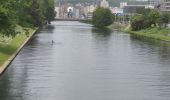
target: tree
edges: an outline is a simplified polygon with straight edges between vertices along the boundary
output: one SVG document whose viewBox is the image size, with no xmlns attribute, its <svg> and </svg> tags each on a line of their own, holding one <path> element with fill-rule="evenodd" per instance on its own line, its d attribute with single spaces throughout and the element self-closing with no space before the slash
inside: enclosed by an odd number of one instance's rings
<svg viewBox="0 0 170 100">
<path fill-rule="evenodd" d="M 142 7 L 141 8 L 137 8 L 136 11 L 137 14 L 141 14 L 146 15 L 151 12 L 151 9 L 146 9 Z"/>
<path fill-rule="evenodd" d="M 149 15 L 146 15 L 146 19 L 148 19 L 148 24 L 150 24 L 150 27 L 152 25 L 156 26 L 156 23 L 159 17 L 160 17 L 160 13 L 158 11 L 152 10 L 147 14 Z"/>
<path fill-rule="evenodd" d="M 161 26 L 165 27 L 166 27 L 166 26 L 170 21 L 170 14 L 165 12 L 163 13 L 161 13 L 160 16 L 157 21 L 159 27 L 163 27 Z"/>
<path fill-rule="evenodd" d="M 14 11 L 11 10 L 11 7 L 7 7 L 10 5 L 7 3 L 10 3 L 10 0 L 4 1 L 6 0 L 2 0 L 1 2 L 0 0 L 0 5 L 1 3 L 0 8 L 0 34 L 7 36 L 14 36 L 18 33 L 15 31 L 15 19 L 14 21 L 15 16 L 14 18 L 15 14 Z"/>
<path fill-rule="evenodd" d="M 131 20 L 131 27 L 133 31 L 135 31 L 143 29 L 145 26 L 145 21 L 143 20 L 145 20 L 143 15 L 137 14 L 133 16 Z"/>
<path fill-rule="evenodd" d="M 46 19 L 48 23 L 49 25 L 51 21 L 55 19 L 54 18 L 56 14 L 54 10 L 54 0 L 44 0 L 44 5 L 46 9 L 45 8 L 45 13 L 44 14 Z"/>
<path fill-rule="evenodd" d="M 8 36 L 15 36 L 18 32 L 15 31 L 16 25 L 19 25 L 25 27 L 30 27 L 34 26 L 38 27 L 43 25 L 47 20 L 49 24 L 52 20 L 53 20 L 55 16 L 54 9 L 54 0 L 0 0 L 0 34 Z"/>
<path fill-rule="evenodd" d="M 93 12 L 93 15 L 92 22 L 94 26 L 101 28 L 109 25 L 113 23 L 113 18 L 114 20 L 113 15 L 110 10 L 111 9 L 99 7 Z"/>
</svg>

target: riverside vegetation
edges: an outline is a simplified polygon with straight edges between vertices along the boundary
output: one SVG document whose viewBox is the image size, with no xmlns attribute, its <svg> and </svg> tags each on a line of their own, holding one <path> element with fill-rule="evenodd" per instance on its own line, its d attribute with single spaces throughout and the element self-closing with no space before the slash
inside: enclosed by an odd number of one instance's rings
<svg viewBox="0 0 170 100">
<path fill-rule="evenodd" d="M 0 43 L 0 66 L 8 59 L 27 38 L 29 36 L 33 34 L 33 32 L 37 29 L 34 27 L 40 27 L 47 23 L 49 23 L 53 20 L 55 16 L 54 7 L 54 1 L 52 0 L 0 0 Z"/>
<path fill-rule="evenodd" d="M 159 12 L 155 10 L 147 9 L 139 9 L 141 10 L 137 10 L 137 14 L 134 15 L 131 19 L 130 27 L 129 25 L 127 28 L 123 31 L 128 32 L 135 35 L 143 36 L 155 39 L 167 41 L 170 41 L 170 28 L 167 27 L 169 26 L 167 26 L 170 21 L 170 14 L 167 12 Z"/>
<path fill-rule="evenodd" d="M 157 10 L 147 9 L 140 8 L 136 10 L 136 14 L 132 16 L 130 20 L 130 24 L 128 25 L 122 24 L 118 22 L 114 22 L 115 17 L 111 12 L 109 9 L 100 7 L 94 11 L 93 16 L 92 22 L 95 27 L 100 28 L 105 28 L 114 29 L 127 32 L 132 34 L 135 35 L 147 37 L 157 39 L 159 40 L 170 41 L 170 28 L 167 26 L 170 21 L 170 14 L 167 12 L 158 12 Z"/>
</svg>

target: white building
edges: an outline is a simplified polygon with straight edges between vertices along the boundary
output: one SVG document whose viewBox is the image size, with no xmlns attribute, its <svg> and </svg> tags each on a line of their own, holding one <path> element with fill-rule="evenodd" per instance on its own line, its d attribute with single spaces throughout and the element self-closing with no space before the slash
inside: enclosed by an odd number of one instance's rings
<svg viewBox="0 0 170 100">
<path fill-rule="evenodd" d="M 95 11 L 96 7 L 95 5 L 92 5 L 84 7 L 84 12 L 85 16 L 88 16 L 89 13 L 93 13 Z"/>
<path fill-rule="evenodd" d="M 161 3 L 161 0 L 148 0 L 148 4 L 153 6 L 157 6 L 158 5 Z"/>
<path fill-rule="evenodd" d="M 170 12 L 170 0 L 162 0 L 162 4 L 161 7 L 162 11 Z"/>
<path fill-rule="evenodd" d="M 105 8 L 109 8 L 109 2 L 106 0 L 102 0 L 100 4 L 100 6 Z"/>
<path fill-rule="evenodd" d="M 57 18 L 59 18 L 60 10 L 60 8 L 59 7 L 55 7 L 56 17 Z"/>
<path fill-rule="evenodd" d="M 127 2 L 121 2 L 120 5 L 121 10 L 122 9 L 126 6 L 127 6 Z"/>
</svg>

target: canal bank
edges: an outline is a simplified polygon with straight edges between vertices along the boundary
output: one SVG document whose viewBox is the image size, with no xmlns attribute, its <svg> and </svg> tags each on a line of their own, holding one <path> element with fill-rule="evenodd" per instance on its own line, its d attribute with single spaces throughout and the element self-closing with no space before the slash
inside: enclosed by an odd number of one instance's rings
<svg viewBox="0 0 170 100">
<path fill-rule="evenodd" d="M 0 52 L 1 56 L 0 63 L 0 77 L 3 73 L 8 67 L 18 54 L 21 50 L 32 37 L 37 31 L 39 29 L 37 28 L 33 29 L 29 29 L 27 30 L 29 33 L 30 34 L 26 34 L 26 30 L 23 29 L 21 29 L 21 33 L 19 34 L 15 37 L 10 40 L 9 41 L 9 42 L 5 44 L 1 44 L 0 47 L 1 48 Z"/>
<path fill-rule="evenodd" d="M 163 28 L 153 27 L 145 29 L 144 29 L 137 31 L 132 31 L 130 25 L 125 25 L 118 23 L 114 24 L 113 24 L 107 27 L 108 28 L 112 30 L 115 30 L 125 32 L 137 37 L 140 38 L 140 37 L 143 38 L 143 37 L 157 40 L 168 41 L 169 43 L 170 39 L 170 28 Z"/>
<path fill-rule="evenodd" d="M 144 29 L 137 31 L 133 31 L 129 28 L 131 27 L 127 27 L 127 28 L 123 30 L 123 31 L 131 34 L 138 37 L 144 37 L 153 39 L 157 40 L 168 41 L 169 43 L 170 39 L 170 29 L 168 28 L 158 28 L 156 27 Z"/>
</svg>

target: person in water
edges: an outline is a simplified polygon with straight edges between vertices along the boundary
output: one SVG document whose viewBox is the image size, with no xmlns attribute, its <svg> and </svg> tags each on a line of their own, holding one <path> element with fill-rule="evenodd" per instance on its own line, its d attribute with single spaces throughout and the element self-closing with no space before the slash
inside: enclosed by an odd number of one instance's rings
<svg viewBox="0 0 170 100">
<path fill-rule="evenodd" d="M 52 44 L 54 44 L 54 40 L 52 40 Z"/>
</svg>

